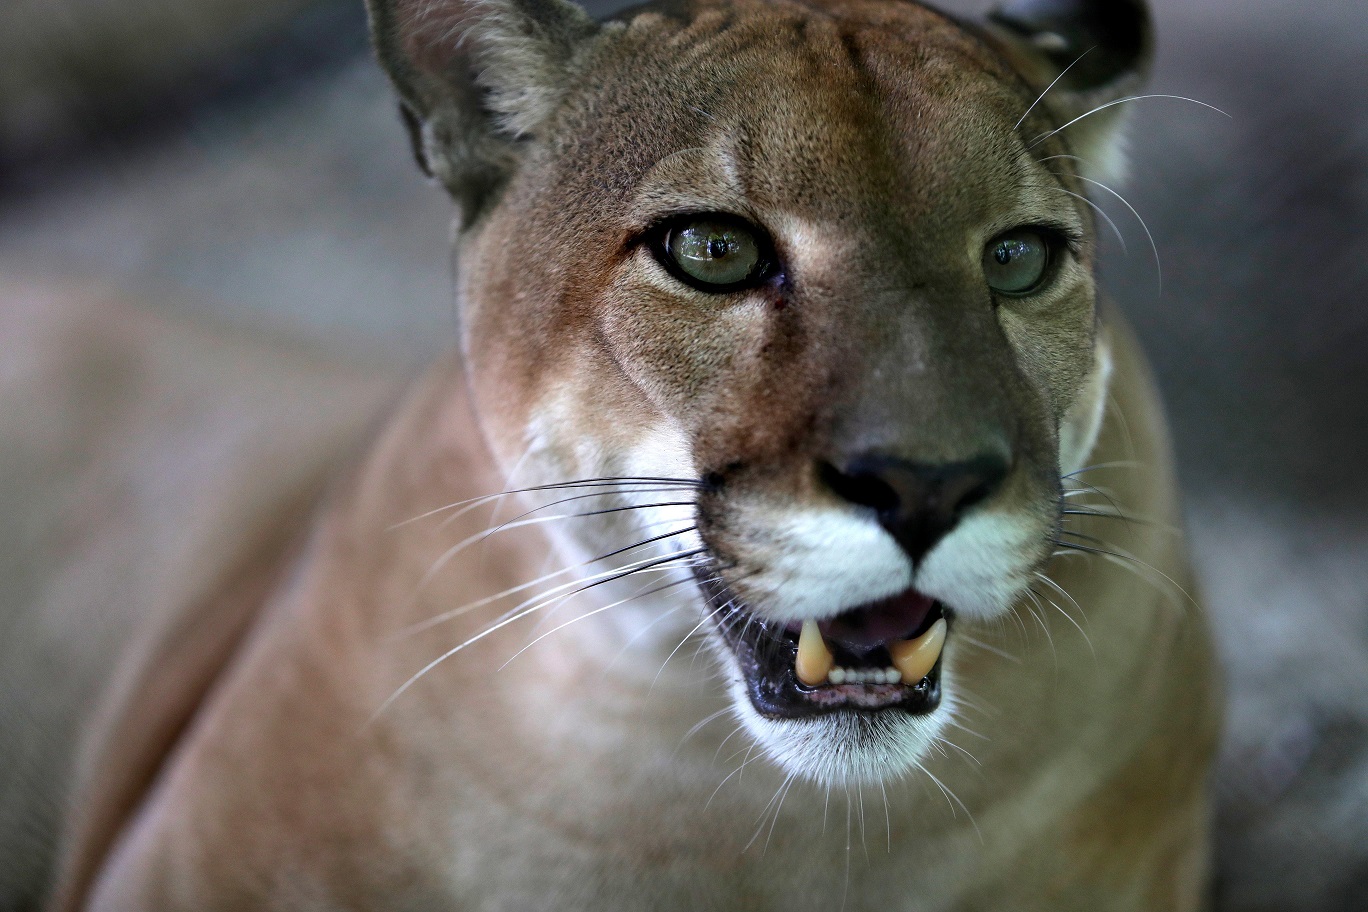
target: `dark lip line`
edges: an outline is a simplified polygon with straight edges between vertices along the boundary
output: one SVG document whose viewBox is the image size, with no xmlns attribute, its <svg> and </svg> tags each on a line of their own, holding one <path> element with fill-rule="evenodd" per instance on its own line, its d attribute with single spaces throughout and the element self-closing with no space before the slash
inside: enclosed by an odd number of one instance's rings
<svg viewBox="0 0 1368 912">
<path fill-rule="evenodd" d="M 712 618 L 712 629 L 738 664 L 754 708 L 763 716 L 789 721 L 809 720 L 839 712 L 869 714 L 898 709 L 912 715 L 926 715 L 938 708 L 940 701 L 940 683 L 943 654 L 923 680 L 915 685 L 880 685 L 903 689 L 902 697 L 882 705 L 861 706 L 832 692 L 804 685 L 794 677 L 791 663 L 784 663 L 777 679 L 766 680 L 760 670 L 761 660 L 756 657 L 756 643 L 749 642 L 744 634 L 751 622 L 762 626 L 761 634 L 786 648 L 796 649 L 796 639 L 791 646 L 786 631 L 780 629 L 777 635 L 769 631 L 771 624 L 748 610 L 721 580 L 712 553 L 708 551 L 705 559 L 694 565 L 695 578 Z M 801 702 L 784 707 L 776 704 L 763 705 L 766 685 L 772 690 L 790 690 Z M 954 610 L 937 600 L 936 611 L 953 628 Z M 738 624 L 726 625 L 726 620 L 742 613 L 745 618 Z M 836 698 L 826 703 L 812 701 L 821 694 Z"/>
</svg>

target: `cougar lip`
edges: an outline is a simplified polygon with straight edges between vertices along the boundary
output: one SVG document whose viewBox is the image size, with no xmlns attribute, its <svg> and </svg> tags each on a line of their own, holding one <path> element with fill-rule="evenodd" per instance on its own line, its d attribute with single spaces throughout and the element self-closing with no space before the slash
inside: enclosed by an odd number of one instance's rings
<svg viewBox="0 0 1368 912">
<path fill-rule="evenodd" d="M 842 711 L 866 712 L 899 711 L 915 715 L 929 714 L 939 706 L 941 698 L 939 657 L 929 673 L 914 683 L 834 683 L 828 680 L 813 687 L 800 681 L 795 670 L 802 623 L 783 624 L 760 617 L 746 608 L 712 569 L 701 568 L 696 572 L 720 637 L 736 658 L 754 708 L 763 716 L 779 719 L 802 719 Z M 921 637 L 942 617 L 949 625 L 953 613 L 941 603 L 911 589 L 894 596 L 856 607 L 817 624 L 837 667 L 862 673 L 882 671 L 893 665 L 889 644 Z"/>
</svg>

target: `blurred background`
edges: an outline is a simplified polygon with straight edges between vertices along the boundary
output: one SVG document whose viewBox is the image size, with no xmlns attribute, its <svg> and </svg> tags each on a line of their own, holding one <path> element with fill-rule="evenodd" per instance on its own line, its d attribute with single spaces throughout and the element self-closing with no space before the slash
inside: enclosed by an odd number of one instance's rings
<svg viewBox="0 0 1368 912">
<path fill-rule="evenodd" d="M 1152 90 L 1194 98 L 1228 112 L 1229 118 L 1181 101 L 1154 99 L 1133 104 L 1133 170 L 1126 196 L 1152 231 L 1162 267 L 1162 284 L 1141 225 L 1120 202 L 1100 198 L 1128 240 L 1128 254 L 1109 241 L 1104 280 L 1144 337 L 1171 410 L 1194 552 L 1229 673 L 1230 719 L 1217 778 L 1219 908 L 1233 911 L 1362 910 L 1368 896 L 1368 333 L 1368 7 L 1362 0 L 1156 0 L 1160 50 Z M 0 279 L 89 280 L 122 294 L 268 336 L 302 339 L 414 369 L 454 341 L 447 202 L 415 169 L 389 88 L 369 56 L 361 0 L 7 0 L 0 8 Z M 978 13 L 988 4 L 958 0 L 951 8 Z"/>
</svg>

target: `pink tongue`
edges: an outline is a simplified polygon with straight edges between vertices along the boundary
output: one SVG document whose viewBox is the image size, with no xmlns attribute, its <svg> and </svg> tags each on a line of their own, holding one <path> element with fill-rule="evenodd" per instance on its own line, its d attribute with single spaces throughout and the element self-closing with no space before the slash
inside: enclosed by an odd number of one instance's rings
<svg viewBox="0 0 1368 912">
<path fill-rule="evenodd" d="M 839 644 L 849 652 L 861 657 L 874 649 L 891 641 L 911 638 L 925 622 L 934 605 L 934 600 L 910 589 L 899 594 L 845 613 L 829 620 L 819 622 L 819 628 L 824 638 Z"/>
</svg>

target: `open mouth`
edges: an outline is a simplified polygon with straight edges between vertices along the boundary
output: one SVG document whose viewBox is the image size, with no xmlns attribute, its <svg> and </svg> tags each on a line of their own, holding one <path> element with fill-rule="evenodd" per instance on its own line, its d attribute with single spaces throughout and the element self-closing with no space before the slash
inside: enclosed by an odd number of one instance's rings
<svg viewBox="0 0 1368 912">
<path fill-rule="evenodd" d="M 755 710 L 768 717 L 794 719 L 847 710 L 871 712 L 893 710 L 916 714 L 928 714 L 940 704 L 940 658 L 953 614 L 943 604 L 911 589 L 882 600 L 859 606 L 832 618 L 785 625 L 758 617 L 745 608 L 716 577 L 700 573 L 700 584 L 711 605 L 717 629 L 737 659 Z"/>
</svg>

